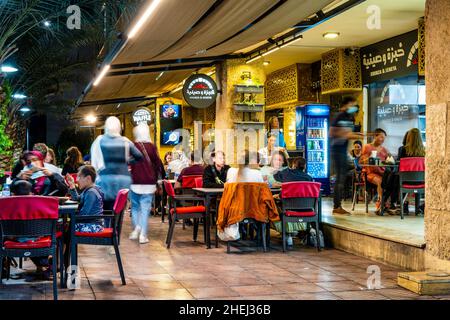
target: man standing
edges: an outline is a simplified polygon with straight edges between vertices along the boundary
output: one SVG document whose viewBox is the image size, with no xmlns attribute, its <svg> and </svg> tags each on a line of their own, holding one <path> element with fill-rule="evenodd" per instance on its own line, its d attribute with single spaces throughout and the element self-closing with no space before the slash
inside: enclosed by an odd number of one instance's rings
<svg viewBox="0 0 450 320">
<path fill-rule="evenodd" d="M 330 140 L 331 154 L 333 158 L 334 170 L 336 177 L 334 189 L 334 203 L 333 214 L 350 214 L 349 212 L 342 208 L 341 203 L 345 185 L 346 175 L 348 170 L 347 166 L 347 155 L 348 141 L 351 139 L 360 139 L 363 134 L 353 132 L 354 126 L 354 114 L 358 112 L 359 108 L 354 97 L 349 96 L 343 98 L 340 112 L 331 124 L 330 131 Z"/>
</svg>

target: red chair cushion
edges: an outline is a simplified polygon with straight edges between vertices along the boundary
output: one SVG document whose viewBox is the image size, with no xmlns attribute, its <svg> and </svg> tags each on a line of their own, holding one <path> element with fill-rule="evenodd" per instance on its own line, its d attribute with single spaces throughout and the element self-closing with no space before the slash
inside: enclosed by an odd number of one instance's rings
<svg viewBox="0 0 450 320">
<path fill-rule="evenodd" d="M 19 242 L 11 240 L 8 240 L 4 242 L 4 248 L 9 249 L 32 249 L 43 248 L 47 248 L 51 246 L 51 237 L 47 236 L 48 237 L 43 237 L 35 241 Z"/>
<path fill-rule="evenodd" d="M 188 207 L 177 207 L 176 211 L 177 213 L 178 214 L 182 214 L 197 213 L 201 213 L 206 211 L 206 210 L 205 206 L 190 206 Z M 174 214 L 174 209 L 171 209 L 171 214 Z"/>
<path fill-rule="evenodd" d="M 409 189 L 424 189 L 425 187 L 425 183 L 415 185 L 411 184 L 406 184 L 406 183 L 402 185 L 402 188 Z"/>
<path fill-rule="evenodd" d="M 399 170 L 399 172 L 421 172 L 425 171 L 425 158 L 421 157 L 411 157 L 409 158 L 404 158 L 400 159 Z"/>
<path fill-rule="evenodd" d="M 113 210 L 115 214 L 120 214 L 124 209 L 126 205 L 128 197 L 129 190 L 127 189 L 122 189 L 118 192 L 113 208 Z"/>
<path fill-rule="evenodd" d="M 319 198 L 321 183 L 315 182 L 301 182 L 292 182 L 282 183 L 281 192 L 281 197 L 284 198 Z"/>
<path fill-rule="evenodd" d="M 4 197 L 0 198 L 0 220 L 29 220 L 52 219 L 58 219 L 58 214 L 59 202 L 57 197 L 31 196 L 12 196 L 10 197 Z"/>
<path fill-rule="evenodd" d="M 316 215 L 317 214 L 313 211 L 297 212 L 299 211 L 286 211 L 285 214 L 286 216 L 291 217 L 312 217 Z"/>
<path fill-rule="evenodd" d="M 91 233 L 87 232 L 75 232 L 75 236 L 82 237 L 102 238 L 111 238 L 113 234 L 113 229 L 111 228 L 104 228 L 102 232 Z"/>
<path fill-rule="evenodd" d="M 63 235 L 61 231 L 57 231 L 56 234 L 56 238 L 61 238 L 62 236 Z"/>
</svg>

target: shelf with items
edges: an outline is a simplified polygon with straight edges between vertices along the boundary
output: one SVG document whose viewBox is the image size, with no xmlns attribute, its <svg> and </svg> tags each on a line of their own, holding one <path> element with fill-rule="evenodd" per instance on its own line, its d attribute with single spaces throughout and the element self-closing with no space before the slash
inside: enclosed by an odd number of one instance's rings
<svg viewBox="0 0 450 320">
<path fill-rule="evenodd" d="M 234 110 L 238 112 L 260 112 L 264 111 L 264 104 L 254 104 L 238 103 L 234 103 L 233 106 L 234 106 Z"/>
<path fill-rule="evenodd" d="M 234 85 L 235 91 L 235 93 L 245 93 L 258 94 L 262 94 L 264 91 L 264 86 L 260 85 L 241 85 L 237 84 L 239 85 Z"/>
</svg>

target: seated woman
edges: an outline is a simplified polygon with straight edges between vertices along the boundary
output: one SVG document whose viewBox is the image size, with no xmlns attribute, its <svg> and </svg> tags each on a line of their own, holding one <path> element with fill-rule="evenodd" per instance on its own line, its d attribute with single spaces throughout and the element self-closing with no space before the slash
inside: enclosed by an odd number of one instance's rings
<svg viewBox="0 0 450 320">
<path fill-rule="evenodd" d="M 350 155 L 354 166 L 356 170 L 360 172 L 362 169 L 359 164 L 359 161 L 361 157 L 362 153 L 362 143 L 360 140 L 356 140 L 353 144 L 353 148 L 350 152 Z"/>
<path fill-rule="evenodd" d="M 64 196 L 68 193 L 68 189 L 63 177 L 59 174 L 50 170 L 44 166 L 44 157 L 39 151 L 26 151 L 23 156 L 26 166 L 19 173 L 16 180 L 24 180 L 29 181 L 32 185 L 32 191 L 34 195 L 55 196 Z"/>
<path fill-rule="evenodd" d="M 278 172 L 274 175 L 274 179 L 280 183 L 292 182 L 305 181 L 313 181 L 313 178 L 308 174 L 304 172 L 306 168 L 306 161 L 303 157 L 299 157 L 294 159 L 292 164 L 292 168 L 288 168 Z M 299 232 L 305 230 L 304 223 L 288 223 L 286 228 L 287 238 L 287 243 L 288 247 L 293 247 L 293 236 Z M 274 223 L 275 228 L 281 235 L 282 231 L 282 225 L 280 220 Z"/>
<path fill-rule="evenodd" d="M 361 160 L 360 158 L 361 163 L 368 163 L 368 159 L 370 158 L 373 151 L 377 151 L 377 156 L 381 161 L 385 161 L 390 154 L 386 148 L 382 146 L 385 140 L 387 134 L 383 129 L 378 128 L 374 131 L 375 135 L 373 142 L 364 146 L 362 151 Z M 376 204 L 376 208 L 375 212 L 378 216 L 381 211 L 381 201 L 383 192 L 382 183 L 382 179 L 384 172 L 384 168 L 378 167 L 367 167 L 366 169 L 368 182 L 376 185 L 377 189 L 378 198 Z"/>
<path fill-rule="evenodd" d="M 403 158 L 414 157 L 425 157 L 425 149 L 419 129 L 413 128 L 408 131 L 405 135 L 403 145 L 399 149 L 398 160 Z M 394 203 L 400 202 L 399 195 L 399 177 L 397 173 L 388 173 L 383 176 L 383 186 L 385 189 L 385 196 L 387 200 L 390 196 L 391 201 L 391 205 L 390 209 L 387 213 L 394 214 L 400 214 L 400 209 L 395 207 Z M 409 212 L 409 205 L 408 201 L 405 201 L 404 206 L 404 212 L 407 213 Z M 421 206 L 421 210 L 423 211 L 423 206 Z"/>
<path fill-rule="evenodd" d="M 103 211 L 103 202 L 104 196 L 100 188 L 95 185 L 96 173 L 95 168 L 89 165 L 86 165 L 79 168 L 78 175 L 78 185 L 82 193 L 78 195 L 73 177 L 67 174 L 66 177 L 70 187 L 71 200 L 79 201 L 78 215 L 102 215 Z M 75 226 L 75 232 L 86 232 L 91 233 L 102 232 L 104 227 L 103 220 L 97 220 L 97 221 L 78 223 Z"/>
<path fill-rule="evenodd" d="M 278 172 L 287 168 L 287 160 L 284 152 L 279 151 L 272 155 L 270 166 L 265 166 L 261 168 L 261 173 L 265 181 L 267 181 L 269 185 L 269 187 L 280 187 L 281 183 L 276 181 L 274 177 L 274 173 L 275 174 Z"/>
</svg>

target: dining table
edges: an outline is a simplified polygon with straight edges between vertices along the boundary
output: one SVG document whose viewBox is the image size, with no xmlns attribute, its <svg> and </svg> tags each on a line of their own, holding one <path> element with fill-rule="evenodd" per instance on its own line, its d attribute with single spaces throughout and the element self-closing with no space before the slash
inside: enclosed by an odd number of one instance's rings
<svg viewBox="0 0 450 320">
<path fill-rule="evenodd" d="M 211 205 L 212 201 L 216 200 L 224 193 L 224 188 L 192 188 L 193 192 L 197 195 L 204 198 L 205 202 L 205 207 L 206 213 L 209 217 L 209 221 L 211 221 L 210 226 L 215 225 L 215 247 L 218 248 L 218 242 L 217 226 L 213 222 L 215 221 L 213 213 L 211 210 Z M 211 247 L 210 230 L 207 230 L 206 234 L 207 238 L 207 248 L 210 249 Z M 281 193 L 281 188 L 277 187 L 270 188 L 273 195 Z M 218 210 L 218 208 L 215 209 Z"/>
</svg>

